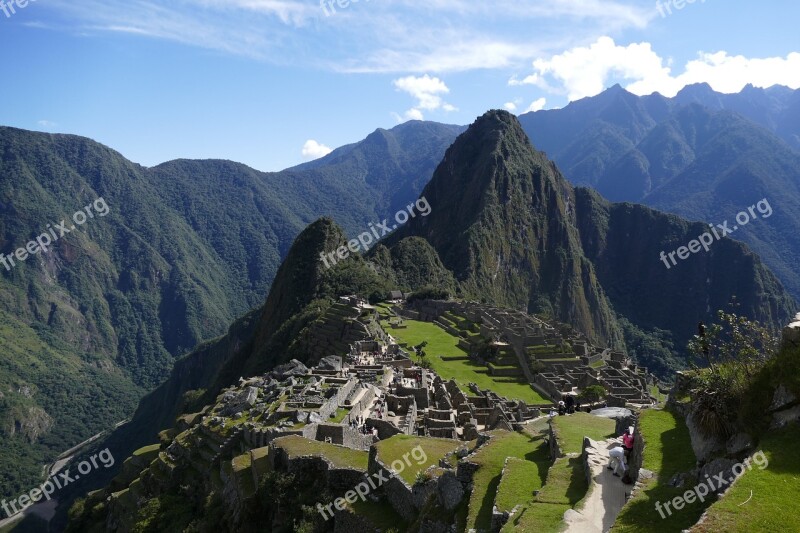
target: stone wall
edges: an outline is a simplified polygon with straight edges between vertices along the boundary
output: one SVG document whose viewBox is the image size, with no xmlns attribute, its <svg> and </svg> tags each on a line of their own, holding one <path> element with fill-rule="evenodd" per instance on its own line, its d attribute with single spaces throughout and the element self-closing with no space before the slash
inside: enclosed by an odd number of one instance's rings
<svg viewBox="0 0 800 533">
<path fill-rule="evenodd" d="M 638 424 L 635 424 L 634 435 L 634 447 L 628 459 L 629 474 L 635 482 L 639 477 L 639 474 L 642 467 L 643 461 L 644 450 L 646 446 L 646 443 L 640 431 Z M 669 450 L 664 450 L 668 453 L 669 453 Z"/>
<path fill-rule="evenodd" d="M 405 432 L 392 423 L 386 420 L 372 418 L 368 418 L 366 422 L 371 426 L 378 429 L 378 437 L 380 440 L 384 440 L 398 434 L 403 434 Z"/>
<path fill-rule="evenodd" d="M 306 426 L 303 430 L 303 436 L 307 439 L 330 443 L 361 451 L 368 451 L 373 443 L 373 439 L 372 435 L 363 435 L 358 431 L 346 425 L 328 424 L 313 424 Z"/>
<path fill-rule="evenodd" d="M 413 396 L 415 400 L 418 409 L 427 409 L 430 405 L 429 391 L 427 387 L 419 388 L 411 388 L 402 386 L 398 386 L 396 390 L 398 396 Z"/>
<path fill-rule="evenodd" d="M 389 503 L 401 517 L 408 522 L 412 522 L 416 516 L 418 509 L 415 504 L 415 499 L 411 487 L 393 473 L 394 472 L 377 458 L 377 448 L 373 447 L 370 451 L 369 460 L 369 474 L 374 476 L 377 475 L 389 480 L 382 485 L 385 494 Z"/>
</svg>

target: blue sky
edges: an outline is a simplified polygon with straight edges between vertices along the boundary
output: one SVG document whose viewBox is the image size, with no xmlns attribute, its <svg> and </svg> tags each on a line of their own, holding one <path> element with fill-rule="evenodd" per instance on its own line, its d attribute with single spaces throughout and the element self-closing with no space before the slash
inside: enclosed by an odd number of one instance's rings
<svg viewBox="0 0 800 533">
<path fill-rule="evenodd" d="M 108 145 L 135 162 L 149 166 L 180 157 L 233 159 L 261 170 L 279 170 L 324 154 L 329 149 L 360 140 L 378 127 L 388 128 L 411 118 L 467 125 L 488 109 L 505 107 L 518 114 L 530 109 L 562 107 L 571 100 L 596 94 L 617 82 L 640 95 L 658 91 L 670 96 L 685 84 L 704 81 L 723 92 L 737 92 L 746 82 L 765 87 L 778 83 L 800 89 L 800 4 L 794 0 L 762 2 L 735 0 L 662 1 L 660 11 L 655 0 L 495 0 L 362 0 L 358 2 L 301 0 L 168 0 L 157 3 L 143 0 L 20 0 L 23 7 L 0 4 L 1 124 L 27 129 L 85 135 Z"/>
</svg>

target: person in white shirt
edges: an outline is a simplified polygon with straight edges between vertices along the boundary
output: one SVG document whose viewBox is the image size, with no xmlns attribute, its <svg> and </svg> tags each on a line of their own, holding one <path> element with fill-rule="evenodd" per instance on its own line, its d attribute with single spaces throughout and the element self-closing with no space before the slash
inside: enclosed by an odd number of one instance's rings
<svg viewBox="0 0 800 533">
<path fill-rule="evenodd" d="M 620 478 L 619 470 L 621 466 L 623 475 L 626 471 L 627 467 L 625 460 L 625 452 L 623 447 L 620 446 L 612 448 L 609 452 L 610 461 L 607 467 L 609 470 L 613 470 L 613 475 Z"/>
</svg>

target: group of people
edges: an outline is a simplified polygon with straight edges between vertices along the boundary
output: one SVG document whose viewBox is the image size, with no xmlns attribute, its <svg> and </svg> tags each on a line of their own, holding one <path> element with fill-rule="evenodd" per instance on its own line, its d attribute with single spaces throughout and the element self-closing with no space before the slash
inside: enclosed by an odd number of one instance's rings
<svg viewBox="0 0 800 533">
<path fill-rule="evenodd" d="M 628 470 L 627 463 L 632 452 L 635 440 L 633 426 L 629 426 L 621 437 L 622 442 L 622 446 L 616 446 L 609 451 L 609 463 L 607 468 L 612 471 L 614 476 L 620 477 L 620 472 L 625 476 Z M 623 482 L 625 479 L 623 476 Z"/>
<path fill-rule="evenodd" d="M 377 428 L 372 427 L 372 425 L 366 422 L 365 418 L 362 416 L 358 416 L 350 420 L 350 427 L 358 431 L 363 435 L 367 435 L 371 434 L 377 437 L 378 433 Z"/>
<path fill-rule="evenodd" d="M 581 410 L 581 402 L 572 394 L 568 394 L 563 396 L 561 400 L 558 403 L 558 415 L 572 414 L 576 412 Z"/>
</svg>

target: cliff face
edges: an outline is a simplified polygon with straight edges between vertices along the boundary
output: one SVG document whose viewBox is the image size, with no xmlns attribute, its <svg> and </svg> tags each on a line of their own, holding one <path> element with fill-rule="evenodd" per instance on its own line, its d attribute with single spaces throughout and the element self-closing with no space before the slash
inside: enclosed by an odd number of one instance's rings
<svg viewBox="0 0 800 533">
<path fill-rule="evenodd" d="M 696 332 L 697 323 L 709 320 L 718 309 L 726 309 L 734 298 L 740 313 L 778 330 L 791 317 L 795 303 L 769 269 L 743 243 L 727 238 L 713 242 L 707 251 L 703 250 L 667 267 L 660 257 L 661 252 L 668 253 L 688 244 L 710 229 L 705 224 L 688 222 L 676 216 L 664 214 L 641 205 L 609 203 L 590 189 L 577 188 L 576 192 L 578 221 L 584 251 L 596 268 L 597 275 L 616 311 L 638 327 L 647 330 L 655 328 L 671 331 L 675 339 L 687 339 Z"/>
</svg>

